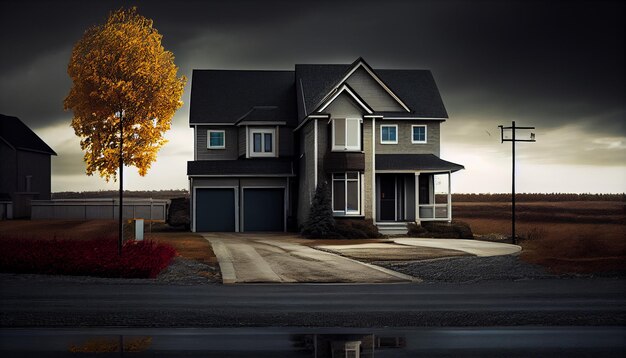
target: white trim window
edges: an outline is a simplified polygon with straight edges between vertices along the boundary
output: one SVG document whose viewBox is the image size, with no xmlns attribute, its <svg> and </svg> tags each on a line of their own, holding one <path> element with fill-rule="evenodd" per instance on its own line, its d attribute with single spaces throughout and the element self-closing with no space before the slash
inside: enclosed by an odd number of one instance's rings
<svg viewBox="0 0 626 358">
<path fill-rule="evenodd" d="M 398 142 L 398 125 L 393 124 L 395 125 L 381 125 L 380 128 L 380 143 L 383 144 L 397 144 Z"/>
<path fill-rule="evenodd" d="M 332 207 L 335 215 L 356 215 L 360 214 L 361 198 L 361 193 L 360 172 L 347 172 L 345 173 L 332 173 Z"/>
<path fill-rule="evenodd" d="M 250 142 L 249 146 L 250 157 L 276 157 L 276 133 L 275 129 L 250 129 Z"/>
<path fill-rule="evenodd" d="M 225 149 L 225 131 L 223 130 L 208 130 L 207 133 L 207 148 L 210 149 Z"/>
<path fill-rule="evenodd" d="M 334 118 L 332 121 L 332 151 L 361 151 L 361 118 Z"/>
<path fill-rule="evenodd" d="M 425 125 L 412 125 L 411 139 L 413 144 L 423 144 L 427 143 L 427 126 Z"/>
</svg>

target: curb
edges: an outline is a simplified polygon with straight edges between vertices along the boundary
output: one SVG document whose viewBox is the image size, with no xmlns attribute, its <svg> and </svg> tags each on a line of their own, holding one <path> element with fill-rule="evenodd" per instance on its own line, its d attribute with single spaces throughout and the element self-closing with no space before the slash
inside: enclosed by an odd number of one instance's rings
<svg viewBox="0 0 626 358">
<path fill-rule="evenodd" d="M 237 280 L 234 268 L 232 261 L 232 257 L 230 253 L 224 244 L 219 240 L 212 240 L 204 236 L 202 237 L 206 240 L 209 241 L 218 260 L 220 268 L 222 279 L 222 284 L 233 284 L 237 282 Z"/>
</svg>

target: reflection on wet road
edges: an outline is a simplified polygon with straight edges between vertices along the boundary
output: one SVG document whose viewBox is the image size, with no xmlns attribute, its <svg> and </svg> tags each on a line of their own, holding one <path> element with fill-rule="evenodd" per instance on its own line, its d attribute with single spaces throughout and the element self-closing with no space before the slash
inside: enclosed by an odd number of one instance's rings
<svg viewBox="0 0 626 358">
<path fill-rule="evenodd" d="M 501 327 L 457 328 L 337 328 L 260 327 L 256 328 L 152 329 L 96 328 L 82 329 L 0 329 L 0 356 L 7 357 L 83 356 L 97 353 L 97 357 L 166 357 L 183 355 L 187 357 L 348 357 L 370 358 L 379 357 L 526 357 L 530 356 L 555 357 L 623 357 L 626 352 L 626 327 Z"/>
</svg>

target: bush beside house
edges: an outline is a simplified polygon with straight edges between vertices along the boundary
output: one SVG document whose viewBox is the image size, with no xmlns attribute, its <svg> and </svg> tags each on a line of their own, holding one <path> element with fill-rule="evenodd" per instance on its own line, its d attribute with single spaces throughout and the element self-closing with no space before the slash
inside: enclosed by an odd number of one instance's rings
<svg viewBox="0 0 626 358">
<path fill-rule="evenodd" d="M 308 218 L 301 231 L 302 235 L 308 238 L 322 239 L 357 239 L 376 238 L 382 236 L 378 231 L 378 228 L 373 224 L 372 220 L 365 220 L 342 218 L 335 220 L 332 209 L 331 194 L 327 182 L 322 182 L 317 186 Z"/>
<path fill-rule="evenodd" d="M 438 238 L 469 239 L 473 239 L 474 237 L 470 227 L 467 223 L 460 221 L 453 220 L 451 223 L 445 222 L 423 222 L 421 226 L 413 223 L 408 224 L 408 236 L 413 237 Z"/>
</svg>

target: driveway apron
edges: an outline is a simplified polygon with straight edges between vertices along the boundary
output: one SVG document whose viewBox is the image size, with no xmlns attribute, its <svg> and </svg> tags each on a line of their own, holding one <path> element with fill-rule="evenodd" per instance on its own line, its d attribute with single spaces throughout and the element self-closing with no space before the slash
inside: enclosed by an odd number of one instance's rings
<svg viewBox="0 0 626 358">
<path fill-rule="evenodd" d="M 281 234 L 210 233 L 202 235 L 211 243 L 220 264 L 224 283 L 297 283 L 384 283 L 417 281 L 415 278 L 376 266 L 360 262 L 334 254 L 314 249 L 300 244 L 305 241 L 293 235 Z"/>
</svg>

